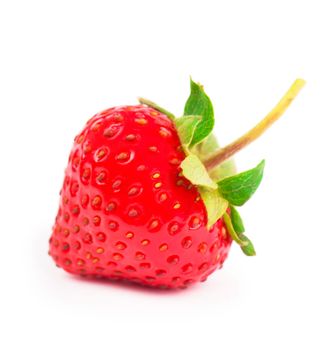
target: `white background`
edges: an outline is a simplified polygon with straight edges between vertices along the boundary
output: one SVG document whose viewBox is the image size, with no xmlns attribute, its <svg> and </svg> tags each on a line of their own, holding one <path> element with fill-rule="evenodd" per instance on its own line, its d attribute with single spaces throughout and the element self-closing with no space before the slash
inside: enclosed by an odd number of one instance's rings
<svg viewBox="0 0 333 350">
<path fill-rule="evenodd" d="M 332 95 L 333 67 L 332 37 L 333 27 L 331 1 L 258 1 L 147 1 L 8 1 L 0 1 L 0 79 L 1 227 L 0 349 L 200 349 L 332 349 L 333 297 L 332 278 L 333 256 L 332 203 Z M 259 191 L 241 211 L 247 227 L 247 233 L 255 243 L 258 257 L 246 258 L 235 245 L 224 267 L 205 282 L 183 291 L 167 292 L 102 282 L 90 282 L 72 277 L 56 268 L 47 254 L 49 237 L 58 203 L 58 194 L 73 137 L 93 114 L 112 105 L 135 104 L 138 94 L 154 100 L 179 115 L 189 92 L 189 75 L 204 84 L 215 105 L 217 123 L 216 130 L 222 143 L 230 142 L 253 125 L 272 108 L 296 77 L 307 79 L 307 86 L 282 119 L 259 140 L 237 156 L 239 170 L 244 170 L 255 165 L 264 157 L 267 162 L 264 180 Z"/>
</svg>

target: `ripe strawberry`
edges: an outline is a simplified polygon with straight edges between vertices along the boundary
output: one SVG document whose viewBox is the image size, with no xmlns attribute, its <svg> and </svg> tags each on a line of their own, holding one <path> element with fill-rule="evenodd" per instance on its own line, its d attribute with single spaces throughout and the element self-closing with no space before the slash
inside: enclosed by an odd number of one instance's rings
<svg viewBox="0 0 333 350">
<path fill-rule="evenodd" d="M 214 124 L 211 103 L 201 86 L 191 82 L 191 94 L 185 108 L 185 116 L 176 120 L 169 112 L 146 100 L 141 100 L 145 105 L 119 107 L 111 108 L 97 114 L 89 120 L 81 133 L 77 135 L 70 156 L 61 193 L 60 206 L 50 240 L 50 254 L 58 266 L 71 273 L 87 276 L 129 280 L 151 286 L 168 287 L 183 287 L 198 281 L 203 281 L 226 260 L 233 238 L 247 255 L 254 255 L 253 245 L 243 233 L 244 229 L 239 215 L 233 205 L 242 205 L 238 192 L 238 204 L 232 194 L 236 184 L 244 183 L 244 175 L 257 176 L 250 192 L 243 199 L 247 200 L 259 184 L 262 176 L 263 165 L 247 172 L 232 176 L 233 167 L 224 161 L 231 153 L 224 157 L 222 166 L 219 166 L 223 153 L 215 152 L 212 157 L 202 156 L 205 149 L 211 151 L 217 148 L 215 140 L 209 135 Z M 208 175 L 203 165 L 211 170 Z"/>
</svg>

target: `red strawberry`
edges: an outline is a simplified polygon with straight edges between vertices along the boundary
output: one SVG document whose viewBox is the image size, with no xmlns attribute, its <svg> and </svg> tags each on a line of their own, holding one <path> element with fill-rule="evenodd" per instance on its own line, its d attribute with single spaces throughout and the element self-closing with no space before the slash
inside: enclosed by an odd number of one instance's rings
<svg viewBox="0 0 333 350">
<path fill-rule="evenodd" d="M 142 105 L 111 108 L 96 115 L 88 121 L 84 129 L 76 138 L 69 160 L 61 193 L 60 205 L 50 241 L 50 254 L 58 266 L 71 273 L 89 276 L 128 280 L 152 286 L 167 287 L 183 287 L 198 281 L 202 281 L 225 262 L 233 238 L 248 255 L 254 255 L 253 245 L 243 234 L 244 229 L 238 213 L 232 204 L 237 205 L 227 192 L 230 185 L 225 180 L 241 181 L 237 177 L 246 173 L 225 178 L 230 172 L 230 168 L 222 165 L 218 176 L 211 171 L 209 180 L 205 173 L 198 178 L 191 173 L 202 166 L 192 163 L 193 159 L 204 159 L 197 146 L 208 149 L 208 137 L 213 125 L 210 115 L 201 109 L 211 105 L 201 86 L 192 82 L 192 92 L 185 108 L 185 115 L 194 114 L 201 117 L 183 117 L 183 122 L 174 121 L 172 115 L 154 104 L 143 100 L 155 108 Z M 216 169 L 216 164 L 211 165 L 221 153 L 216 153 L 205 162 L 207 168 Z M 262 166 L 255 173 L 258 177 L 256 186 L 261 182 Z M 208 133 L 202 133 L 202 125 L 210 124 Z M 209 197 L 218 192 L 218 201 Z M 217 217 L 216 207 L 221 208 Z M 211 202 L 216 206 L 212 211 Z M 185 165 L 188 159 L 190 166 Z M 224 212 L 229 205 L 230 210 Z"/>
</svg>

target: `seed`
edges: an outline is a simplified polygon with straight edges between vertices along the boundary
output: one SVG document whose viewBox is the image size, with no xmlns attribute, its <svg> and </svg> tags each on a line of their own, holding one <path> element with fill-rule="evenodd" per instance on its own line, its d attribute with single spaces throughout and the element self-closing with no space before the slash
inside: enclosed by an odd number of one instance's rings
<svg viewBox="0 0 333 350">
<path fill-rule="evenodd" d="M 78 259 L 77 262 L 78 267 L 79 266 L 83 266 L 85 263 L 85 261 L 81 259 Z"/>
<path fill-rule="evenodd" d="M 141 241 L 141 243 L 143 246 L 147 246 L 150 242 L 149 240 L 145 239 Z"/>
<path fill-rule="evenodd" d="M 155 219 L 156 220 L 152 220 L 149 225 L 148 229 L 151 230 L 155 230 L 158 226 L 159 228 L 160 223 L 159 221 Z"/>
<path fill-rule="evenodd" d="M 125 236 L 126 238 L 131 239 L 134 237 L 134 233 L 132 232 L 127 232 Z"/>
<path fill-rule="evenodd" d="M 103 242 L 105 242 L 106 238 L 106 235 L 102 232 L 98 232 L 96 236 L 98 241 Z"/>
<path fill-rule="evenodd" d="M 96 250 L 96 253 L 100 254 L 104 253 L 104 249 L 102 247 L 98 247 Z"/>
<path fill-rule="evenodd" d="M 182 267 L 182 272 L 185 274 L 191 273 L 193 270 L 193 265 L 190 263 L 187 264 Z"/>
<path fill-rule="evenodd" d="M 128 216 L 133 218 L 138 216 L 139 214 L 138 210 L 137 210 L 134 208 L 133 208 L 129 210 L 128 215 Z"/>
<path fill-rule="evenodd" d="M 165 137 L 163 138 L 170 137 L 171 135 L 170 131 L 163 127 L 161 127 L 159 131 L 160 136 Z"/>
<path fill-rule="evenodd" d="M 161 244 L 159 247 L 159 250 L 162 252 L 167 250 L 168 249 L 168 245 L 164 243 L 165 244 Z"/>
<path fill-rule="evenodd" d="M 136 252 L 135 256 L 136 260 L 144 260 L 145 258 L 145 254 L 141 252 Z"/>
<path fill-rule="evenodd" d="M 171 255 L 173 256 L 169 256 L 167 259 L 167 261 L 169 264 L 176 265 L 179 261 L 179 256 L 177 255 Z"/>
<path fill-rule="evenodd" d="M 165 201 L 168 197 L 166 193 L 161 193 L 159 196 L 159 201 L 161 202 Z"/>
<path fill-rule="evenodd" d="M 120 153 L 116 156 L 117 161 L 118 160 L 124 160 L 128 158 L 128 153 L 124 152 L 122 152 Z"/>
<path fill-rule="evenodd" d="M 126 249 L 127 245 L 124 243 L 119 241 L 119 243 L 118 241 L 115 245 L 116 249 L 121 250 L 122 250 Z"/>
<path fill-rule="evenodd" d="M 137 167 L 137 171 L 144 171 L 146 168 L 146 166 L 144 165 L 140 165 Z"/>
<path fill-rule="evenodd" d="M 177 158 L 173 158 L 168 162 L 172 165 L 178 165 L 182 162 Z"/>
<path fill-rule="evenodd" d="M 190 248 L 192 245 L 192 239 L 189 235 L 188 237 L 185 237 L 182 241 L 182 247 L 186 249 Z"/>
<path fill-rule="evenodd" d="M 123 255 L 119 253 L 114 253 L 113 255 L 113 259 L 117 261 L 122 260 L 123 259 Z"/>
<path fill-rule="evenodd" d="M 116 204 L 115 202 L 111 202 L 107 204 L 106 209 L 105 207 L 106 212 L 110 212 L 112 211 L 116 208 Z"/>
<path fill-rule="evenodd" d="M 143 118 L 137 118 L 134 120 L 137 124 L 141 125 L 145 125 L 149 122 L 145 119 Z"/>
<path fill-rule="evenodd" d="M 134 134 L 130 134 L 128 135 L 124 138 L 128 141 L 132 141 L 136 139 L 136 136 Z"/>
</svg>

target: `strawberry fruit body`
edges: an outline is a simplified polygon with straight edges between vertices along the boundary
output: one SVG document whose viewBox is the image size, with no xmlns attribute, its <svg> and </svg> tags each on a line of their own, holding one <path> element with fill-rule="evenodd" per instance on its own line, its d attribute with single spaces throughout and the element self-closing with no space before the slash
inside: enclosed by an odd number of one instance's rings
<svg viewBox="0 0 333 350">
<path fill-rule="evenodd" d="M 60 206 L 50 242 L 50 253 L 58 266 L 71 273 L 89 276 L 101 276 L 110 278 L 130 280 L 153 286 L 182 287 L 196 281 L 202 281 L 218 267 L 222 266 L 232 242 L 221 218 L 208 230 L 206 226 L 207 222 L 206 209 L 195 186 L 181 175 L 180 165 L 185 157 L 175 127 L 168 117 L 152 108 L 140 105 L 138 106 L 111 108 L 94 116 L 76 138 L 69 160 L 62 189 Z"/>
<path fill-rule="evenodd" d="M 59 267 L 70 273 L 90 277 L 99 277 L 136 282 L 145 285 L 164 288 L 183 288 L 195 282 L 204 281 L 213 271 L 222 266 L 227 257 L 232 241 L 238 244 L 245 254 L 251 256 L 255 255 L 253 244 L 244 234 L 244 225 L 236 207 L 242 206 L 255 192 L 261 181 L 265 162 L 261 162 L 253 169 L 237 174 L 231 156 L 256 138 L 281 115 L 304 84 L 303 80 L 297 80 L 278 104 L 259 124 L 234 142 L 220 149 L 212 132 L 214 125 L 214 113 L 212 104 L 201 85 L 191 81 L 191 93 L 185 105 L 183 116 L 178 118 L 149 100 L 140 99 L 140 105 L 109 108 L 89 120 L 82 131 L 76 136 L 65 173 L 59 208 L 49 243 L 49 253 Z"/>
</svg>

